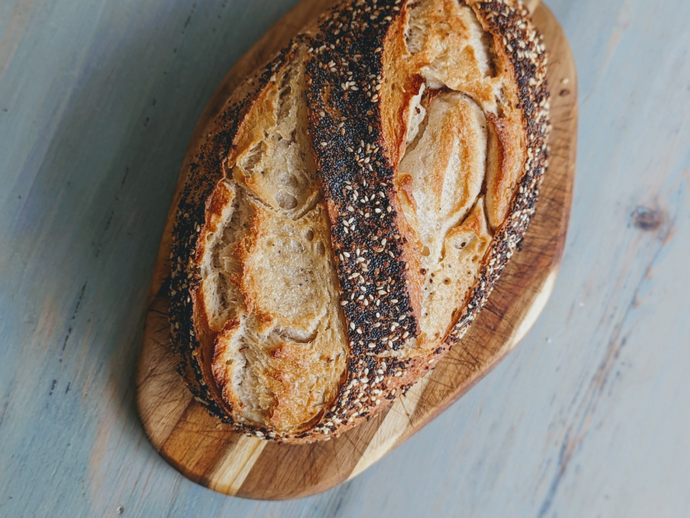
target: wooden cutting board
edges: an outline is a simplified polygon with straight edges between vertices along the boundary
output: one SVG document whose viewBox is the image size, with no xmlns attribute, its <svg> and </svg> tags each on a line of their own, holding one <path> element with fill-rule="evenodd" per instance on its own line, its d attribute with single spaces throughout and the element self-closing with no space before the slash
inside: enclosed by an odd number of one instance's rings
<svg viewBox="0 0 690 518">
<path fill-rule="evenodd" d="M 451 350 L 436 368 L 378 416 L 335 439 L 309 445 L 284 445 L 239 435 L 210 415 L 195 401 L 176 371 L 176 360 L 171 351 L 166 290 L 173 217 L 192 153 L 190 149 L 184 163 L 158 255 L 137 376 L 138 408 L 146 433 L 154 447 L 167 461 L 188 478 L 219 492 L 254 499 L 284 499 L 308 496 L 331 488 L 359 474 L 412 435 L 465 393 L 515 347 L 533 325 L 551 293 L 562 255 L 569 218 L 575 169 L 577 126 L 577 98 L 576 71 L 570 49 L 562 29 L 549 9 L 536 0 L 530 3 L 535 24 L 545 36 L 549 57 L 549 79 L 552 113 L 551 157 L 534 220 L 519 252 L 513 257 L 484 309 L 464 340 Z M 305 25 L 324 10 L 334 4 L 335 0 L 304 0 L 259 41 L 232 69 L 219 87 L 198 123 L 191 143 L 197 142 L 206 125 L 218 112 L 231 92 L 241 80 L 266 61 Z"/>
</svg>

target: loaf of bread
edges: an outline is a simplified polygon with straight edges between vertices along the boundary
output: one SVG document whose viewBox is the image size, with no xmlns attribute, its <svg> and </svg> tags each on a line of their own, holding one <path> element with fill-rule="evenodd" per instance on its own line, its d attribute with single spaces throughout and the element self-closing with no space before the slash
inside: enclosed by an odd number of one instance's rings
<svg viewBox="0 0 690 518">
<path fill-rule="evenodd" d="M 316 441 L 337 435 L 374 415 L 433 367 L 451 346 L 462 347 L 461 338 L 482 308 L 504 267 L 522 239 L 532 217 L 547 159 L 548 107 L 545 48 L 522 3 L 512 0 L 350 0 L 339 4 L 293 40 L 289 46 L 233 93 L 205 136 L 190 167 L 175 221 L 170 288 L 172 334 L 182 373 L 196 397 L 209 411 L 242 432 L 285 442 Z"/>
</svg>

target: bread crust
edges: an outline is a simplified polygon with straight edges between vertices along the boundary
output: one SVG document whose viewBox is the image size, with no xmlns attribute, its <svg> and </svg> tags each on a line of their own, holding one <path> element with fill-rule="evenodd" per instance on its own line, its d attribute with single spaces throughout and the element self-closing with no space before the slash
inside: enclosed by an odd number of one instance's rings
<svg viewBox="0 0 690 518">
<path fill-rule="evenodd" d="M 492 40 L 486 45 L 492 54 L 487 79 L 475 75 L 476 66 L 460 70 L 442 62 L 423 79 L 419 74 L 421 67 L 435 68 L 428 44 L 407 62 L 399 57 L 410 55 L 409 24 L 415 3 L 401 0 L 380 1 L 375 4 L 354 0 L 336 6 L 255 76 L 234 92 L 198 151 L 179 206 L 175 223 L 170 290 L 173 339 L 180 358 L 180 371 L 198 400 L 213 414 L 242 431 L 259 437 L 291 443 L 310 442 L 335 436 L 372 417 L 426 373 L 463 336 L 479 312 L 526 231 L 534 212 L 541 179 L 547 166 L 548 102 L 545 77 L 546 57 L 542 40 L 532 25 L 526 8 L 520 2 L 483 2 L 429 1 L 450 10 L 459 25 L 474 17 Z M 249 112 L 275 78 L 278 71 L 294 58 L 298 44 L 310 48 L 306 63 L 309 128 L 319 185 L 327 212 L 343 321 L 349 335 L 347 364 L 337 391 L 324 411 L 290 432 L 238 420 L 233 414 L 241 403 L 230 389 L 229 373 L 212 367 L 218 338 L 233 332 L 241 324 L 230 317 L 222 330 L 212 327 L 202 293 L 200 267 L 208 237 L 214 233 L 234 194 L 224 185 L 226 158 L 239 150 L 237 138 Z M 425 259 L 416 222 L 405 215 L 405 203 L 415 204 L 410 181 L 399 177 L 400 164 L 406 154 L 411 102 L 425 81 L 437 81 L 447 70 L 455 71 L 445 79 L 456 82 L 486 114 L 488 146 L 487 177 L 480 197 L 446 239 L 467 232 L 487 236 L 471 246 L 482 252 L 475 280 L 459 305 L 450 310 L 448 329 L 441 338 L 427 336 L 420 325 L 429 277 L 422 267 Z M 491 85 L 500 80 L 506 105 L 502 110 L 492 105 Z M 291 413 L 290 401 L 282 402 Z M 295 350 L 295 362 L 303 361 Z"/>
</svg>

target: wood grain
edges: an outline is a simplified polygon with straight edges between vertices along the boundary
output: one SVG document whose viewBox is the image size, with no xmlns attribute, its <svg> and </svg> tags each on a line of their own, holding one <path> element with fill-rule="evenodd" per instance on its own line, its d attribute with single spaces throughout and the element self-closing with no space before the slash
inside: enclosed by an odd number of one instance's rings
<svg viewBox="0 0 690 518">
<path fill-rule="evenodd" d="M 208 415 L 186 390 L 176 371 L 176 361 L 171 352 L 166 294 L 173 215 L 192 153 L 188 152 L 163 237 L 154 278 L 137 380 L 139 412 L 149 439 L 162 456 L 188 478 L 222 493 L 260 499 L 281 499 L 302 497 L 326 490 L 361 473 L 425 425 L 468 390 L 514 348 L 529 330 L 542 310 L 553 288 L 566 237 L 574 179 L 577 123 L 576 72 L 568 44 L 557 21 L 545 6 L 533 1 L 535 22 L 545 36 L 550 55 L 549 78 L 552 100 L 551 164 L 541 192 L 537 214 L 521 250 L 510 263 L 489 302 L 465 339 L 448 354 L 436 368 L 382 414 L 338 438 L 310 445 L 285 445 L 242 436 Z M 238 82 L 277 51 L 314 16 L 333 4 L 334 0 L 305 0 L 259 41 L 227 75 L 202 116 L 191 142 L 196 140 Z"/>
</svg>

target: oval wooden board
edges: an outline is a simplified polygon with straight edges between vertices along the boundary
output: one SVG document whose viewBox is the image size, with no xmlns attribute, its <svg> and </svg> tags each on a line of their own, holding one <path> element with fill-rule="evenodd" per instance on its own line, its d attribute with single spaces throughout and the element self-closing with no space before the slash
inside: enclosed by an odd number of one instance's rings
<svg viewBox="0 0 690 518">
<path fill-rule="evenodd" d="M 228 96 L 241 80 L 265 62 L 305 25 L 326 8 L 334 4 L 334 0 L 305 0 L 289 13 L 236 64 L 219 87 L 198 123 L 181 173 L 157 260 L 137 377 L 138 407 L 145 431 L 153 445 L 167 461 L 188 478 L 219 492 L 254 499 L 284 499 L 308 496 L 331 488 L 359 474 L 416 432 L 461 396 L 491 370 L 527 333 L 543 308 L 552 290 L 564 246 L 570 210 L 575 168 L 577 122 L 577 95 L 575 66 L 567 41 L 559 24 L 548 8 L 538 2 L 531 3 L 535 23 L 545 36 L 548 51 L 553 130 L 550 142 L 551 158 L 538 204 L 537 214 L 519 252 L 507 267 L 488 303 L 464 340 L 450 351 L 436 368 L 378 416 L 338 438 L 309 445 L 284 445 L 238 435 L 206 412 L 192 397 L 176 370 L 176 360 L 170 349 L 167 290 L 168 264 L 173 215 L 188 168 L 189 159 L 206 125 L 221 108 Z"/>
</svg>

